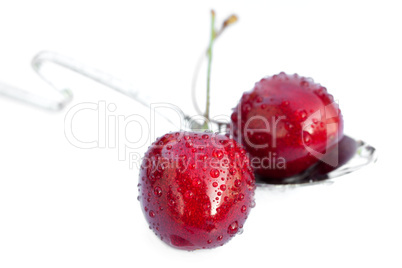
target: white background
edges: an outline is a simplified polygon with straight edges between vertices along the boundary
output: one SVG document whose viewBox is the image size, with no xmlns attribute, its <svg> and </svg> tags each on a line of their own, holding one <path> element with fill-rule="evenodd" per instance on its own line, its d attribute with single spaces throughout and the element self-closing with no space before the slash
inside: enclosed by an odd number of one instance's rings
<svg viewBox="0 0 402 268">
<path fill-rule="evenodd" d="M 346 134 L 365 140 L 378 149 L 379 159 L 376 164 L 340 178 L 334 184 L 283 190 L 256 189 L 256 207 L 251 212 L 242 234 L 220 248 L 190 252 L 173 249 L 161 242 L 148 228 L 136 199 L 138 170 L 130 168 L 128 161 L 119 161 L 117 148 L 79 149 L 70 144 L 64 134 L 64 116 L 72 106 L 84 102 L 115 104 L 117 108 L 110 116 L 149 115 L 149 111 L 134 101 L 107 88 L 73 75 L 69 76 L 68 85 L 76 94 L 72 104 L 59 113 L 51 113 L 0 97 L 0 267 L 171 267 L 265 266 L 277 267 L 401 267 L 401 207 L 402 203 L 400 161 L 401 144 L 400 109 L 402 59 L 401 8 L 397 1 L 197 1 L 55 1 L 0 1 L 0 81 L 35 91 L 47 87 L 30 68 L 29 61 L 40 50 L 57 51 L 120 77 L 156 100 L 174 103 L 189 113 L 193 113 L 190 88 L 195 64 L 209 41 L 209 9 L 216 9 L 218 25 L 232 12 L 239 16 L 239 22 L 227 31 L 216 44 L 214 54 L 211 109 L 213 114 L 229 114 L 244 91 L 252 88 L 254 83 L 264 76 L 284 71 L 312 77 L 327 88 L 339 102 L 344 116 Z M 98 131 L 97 114 L 90 111 L 77 116 L 73 126 L 78 137 L 88 140 L 96 139 Z M 131 125 L 125 134 L 133 140 L 139 139 L 138 127 Z M 202 98 L 204 83 L 200 83 L 198 95 Z M 170 131 L 169 126 L 161 124 L 164 133 Z M 143 147 L 135 151 L 141 154 L 147 149 Z"/>
</svg>

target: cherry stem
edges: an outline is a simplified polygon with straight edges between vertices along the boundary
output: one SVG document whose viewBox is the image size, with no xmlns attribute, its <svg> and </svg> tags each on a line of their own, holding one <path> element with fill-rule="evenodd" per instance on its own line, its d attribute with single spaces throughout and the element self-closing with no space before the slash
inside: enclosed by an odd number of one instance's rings
<svg viewBox="0 0 402 268">
<path fill-rule="evenodd" d="M 229 16 L 223 23 L 221 28 L 216 32 L 215 25 L 215 14 L 214 10 L 211 10 L 211 29 L 210 40 L 209 45 L 206 51 L 206 55 L 208 58 L 207 81 L 207 94 L 206 107 L 204 115 L 205 119 L 204 125 L 202 127 L 204 130 L 208 129 L 208 123 L 210 120 L 210 85 L 211 77 L 212 55 L 212 50 L 215 40 L 223 33 L 226 28 L 237 21 L 238 17 L 234 15 Z M 200 110 L 196 102 L 195 95 L 194 96 L 196 82 L 195 83 L 201 61 L 200 61 L 196 69 L 195 75 L 193 78 L 193 103 L 198 113 L 201 114 Z"/>
<path fill-rule="evenodd" d="M 211 27 L 210 38 L 209 47 L 207 53 L 208 58 L 207 81 L 207 93 L 206 108 L 204 116 L 206 119 L 204 124 L 204 128 L 208 130 L 208 124 L 210 113 L 210 84 L 211 76 L 212 56 L 212 50 L 214 41 L 216 37 L 215 26 L 215 14 L 214 10 L 211 10 Z"/>
</svg>

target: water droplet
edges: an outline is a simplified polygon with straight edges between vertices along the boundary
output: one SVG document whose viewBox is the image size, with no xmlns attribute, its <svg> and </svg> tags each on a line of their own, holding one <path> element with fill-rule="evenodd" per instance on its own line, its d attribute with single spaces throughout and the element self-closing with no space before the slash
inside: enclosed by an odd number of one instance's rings
<svg viewBox="0 0 402 268">
<path fill-rule="evenodd" d="M 171 207 L 175 206 L 175 202 L 176 203 L 173 199 L 171 199 L 168 201 L 168 205 Z"/>
<path fill-rule="evenodd" d="M 247 206 L 245 205 L 244 204 L 241 208 L 241 212 L 244 213 L 247 211 Z"/>
<path fill-rule="evenodd" d="M 189 148 L 193 147 L 193 143 L 188 141 L 185 143 L 185 145 L 188 149 Z"/>
<path fill-rule="evenodd" d="M 167 151 L 168 150 L 171 150 L 172 148 L 172 144 L 171 146 L 170 144 L 166 146 Z"/>
<path fill-rule="evenodd" d="M 311 136 L 308 132 L 304 131 L 303 132 L 303 140 L 305 145 L 307 145 L 311 144 L 312 141 L 312 137 Z"/>
<path fill-rule="evenodd" d="M 235 175 L 237 171 L 235 168 L 231 168 L 230 167 L 229 172 L 231 175 Z"/>
<path fill-rule="evenodd" d="M 213 182 L 212 185 L 213 187 L 217 187 L 218 185 L 218 183 L 217 182 Z"/>
<path fill-rule="evenodd" d="M 286 73 L 282 72 L 280 72 L 278 76 L 280 79 L 285 79 L 285 80 L 289 78 L 287 76 Z"/>
<path fill-rule="evenodd" d="M 264 99 L 260 96 L 259 95 L 256 99 L 256 103 L 261 103 L 263 100 Z"/>
<path fill-rule="evenodd" d="M 300 82 L 300 86 L 305 87 L 306 87 L 310 84 L 306 81 L 304 80 Z"/>
<path fill-rule="evenodd" d="M 192 198 L 193 198 L 194 194 L 192 191 L 188 190 L 187 190 L 184 195 L 184 198 L 188 200 Z"/>
<path fill-rule="evenodd" d="M 249 104 L 245 104 L 242 109 L 244 113 L 245 112 L 249 112 L 251 110 L 251 106 Z"/>
<path fill-rule="evenodd" d="M 207 243 L 210 244 L 212 243 L 212 240 L 208 239 L 210 240 L 207 240 Z"/>
<path fill-rule="evenodd" d="M 221 190 L 224 191 L 226 190 L 226 185 L 222 184 L 220 187 Z"/>
<path fill-rule="evenodd" d="M 282 101 L 281 104 L 281 106 L 285 107 L 289 105 L 289 101 Z"/>
<path fill-rule="evenodd" d="M 151 182 L 155 182 L 156 181 L 156 177 L 155 174 L 151 174 L 149 177 L 149 179 Z"/>
<path fill-rule="evenodd" d="M 222 159 L 224 155 L 222 151 L 223 150 L 214 150 L 213 152 L 213 156 L 219 159 Z"/>
<path fill-rule="evenodd" d="M 254 200 L 250 202 L 250 208 L 254 208 L 256 205 L 255 201 Z"/>
<path fill-rule="evenodd" d="M 218 241 L 221 241 L 223 239 L 223 235 L 219 235 L 217 238 Z"/>
<path fill-rule="evenodd" d="M 184 138 L 185 140 L 189 140 L 190 138 L 190 136 L 189 135 L 185 135 Z"/>
<path fill-rule="evenodd" d="M 220 174 L 219 170 L 215 169 L 212 169 L 210 172 L 211 177 L 216 178 L 218 178 Z"/>
<path fill-rule="evenodd" d="M 208 202 L 206 202 L 206 204 L 205 202 L 203 206 L 204 210 L 209 211 L 211 207 L 211 204 Z"/>
<path fill-rule="evenodd" d="M 237 233 L 239 228 L 238 226 L 238 222 L 236 221 L 231 224 L 229 226 L 227 231 L 229 235 L 230 234 L 233 235 Z"/>
<path fill-rule="evenodd" d="M 286 130 L 291 131 L 293 129 L 294 129 L 293 123 L 292 125 L 290 122 L 285 122 L 285 129 L 288 129 Z"/>
<path fill-rule="evenodd" d="M 203 134 L 202 137 L 204 139 L 209 139 L 209 135 L 205 134 Z"/>
<path fill-rule="evenodd" d="M 240 187 L 241 185 L 241 181 L 237 179 L 236 179 L 234 183 L 234 184 L 236 187 Z"/>
<path fill-rule="evenodd" d="M 199 158 L 199 160 L 204 161 L 205 161 L 209 158 L 208 157 L 207 155 L 200 155 Z"/>
<path fill-rule="evenodd" d="M 198 187 L 199 186 L 201 185 L 201 180 L 199 178 L 195 178 L 193 181 L 193 185 Z"/>
<path fill-rule="evenodd" d="M 149 216 L 152 218 L 154 218 L 156 214 L 154 214 L 156 213 L 152 210 L 149 211 Z"/>
<path fill-rule="evenodd" d="M 238 197 L 239 201 L 242 201 L 244 198 L 245 197 L 243 193 L 240 193 Z"/>
<path fill-rule="evenodd" d="M 154 189 L 154 195 L 158 197 L 160 197 L 162 194 L 162 189 L 158 186 L 157 185 Z"/>
<path fill-rule="evenodd" d="M 307 117 L 307 112 L 305 110 L 302 110 L 298 111 L 298 116 L 301 121 L 305 120 Z"/>
</svg>

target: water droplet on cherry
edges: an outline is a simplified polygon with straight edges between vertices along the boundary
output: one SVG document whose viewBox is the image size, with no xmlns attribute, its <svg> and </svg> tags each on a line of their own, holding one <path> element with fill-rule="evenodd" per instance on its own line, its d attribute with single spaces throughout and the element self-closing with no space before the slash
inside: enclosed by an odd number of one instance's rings
<svg viewBox="0 0 402 268">
<path fill-rule="evenodd" d="M 233 221 L 233 223 L 229 225 L 228 230 L 227 229 L 228 234 L 233 235 L 237 233 L 239 228 L 238 223 L 236 220 L 234 223 Z"/>
<path fill-rule="evenodd" d="M 184 198 L 188 200 L 193 198 L 194 194 L 191 190 L 187 190 L 184 195 Z"/>
<path fill-rule="evenodd" d="M 210 172 L 211 177 L 214 178 L 218 178 L 220 174 L 219 170 L 215 169 L 212 169 Z"/>
<path fill-rule="evenodd" d="M 168 205 L 171 207 L 175 206 L 176 203 L 175 200 L 171 199 L 168 201 Z"/>
<path fill-rule="evenodd" d="M 235 175 L 237 171 L 235 168 L 231 168 L 230 167 L 229 172 L 231 175 Z"/>
<path fill-rule="evenodd" d="M 303 131 L 303 140 L 305 145 L 307 145 L 311 144 L 312 140 L 312 136 L 308 133 L 309 132 Z"/>
<path fill-rule="evenodd" d="M 188 149 L 189 148 L 193 147 L 193 143 L 188 141 L 185 143 L 185 145 Z"/>
<path fill-rule="evenodd" d="M 162 189 L 158 186 L 157 185 L 154 189 L 154 195 L 158 197 L 162 196 Z"/>
<path fill-rule="evenodd" d="M 247 206 L 245 205 L 244 204 L 241 208 L 241 212 L 244 213 L 247 211 Z"/>
<path fill-rule="evenodd" d="M 214 150 L 212 154 L 213 154 L 213 156 L 219 159 L 222 159 L 224 155 L 222 151 L 223 150 Z"/>
</svg>

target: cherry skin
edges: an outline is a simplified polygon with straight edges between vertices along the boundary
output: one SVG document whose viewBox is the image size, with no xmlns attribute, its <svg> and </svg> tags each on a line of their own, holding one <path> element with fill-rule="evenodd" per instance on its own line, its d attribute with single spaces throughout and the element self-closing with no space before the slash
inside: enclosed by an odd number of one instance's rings
<svg viewBox="0 0 402 268">
<path fill-rule="evenodd" d="M 242 144 L 250 155 L 251 165 L 255 170 L 257 176 L 267 182 L 286 183 L 286 179 L 304 172 L 313 166 L 338 144 L 343 136 L 343 119 L 337 104 L 333 100 L 332 95 L 328 94 L 326 89 L 319 84 L 314 83 L 312 79 L 303 77 L 296 74 L 289 75 L 283 73 L 265 78 L 256 83 L 252 91 L 244 93 L 238 105 L 231 114 L 233 137 Z"/>
<path fill-rule="evenodd" d="M 220 135 L 209 133 L 177 132 L 164 135 L 151 145 L 146 153 L 142 163 L 138 188 L 141 207 L 151 230 L 167 244 L 176 248 L 190 250 L 212 248 L 225 244 L 237 233 L 241 232 L 250 210 L 254 205 L 254 197 L 255 181 L 253 172 L 249 164 L 249 160 L 244 149 L 237 142 L 225 135 Z"/>
</svg>

